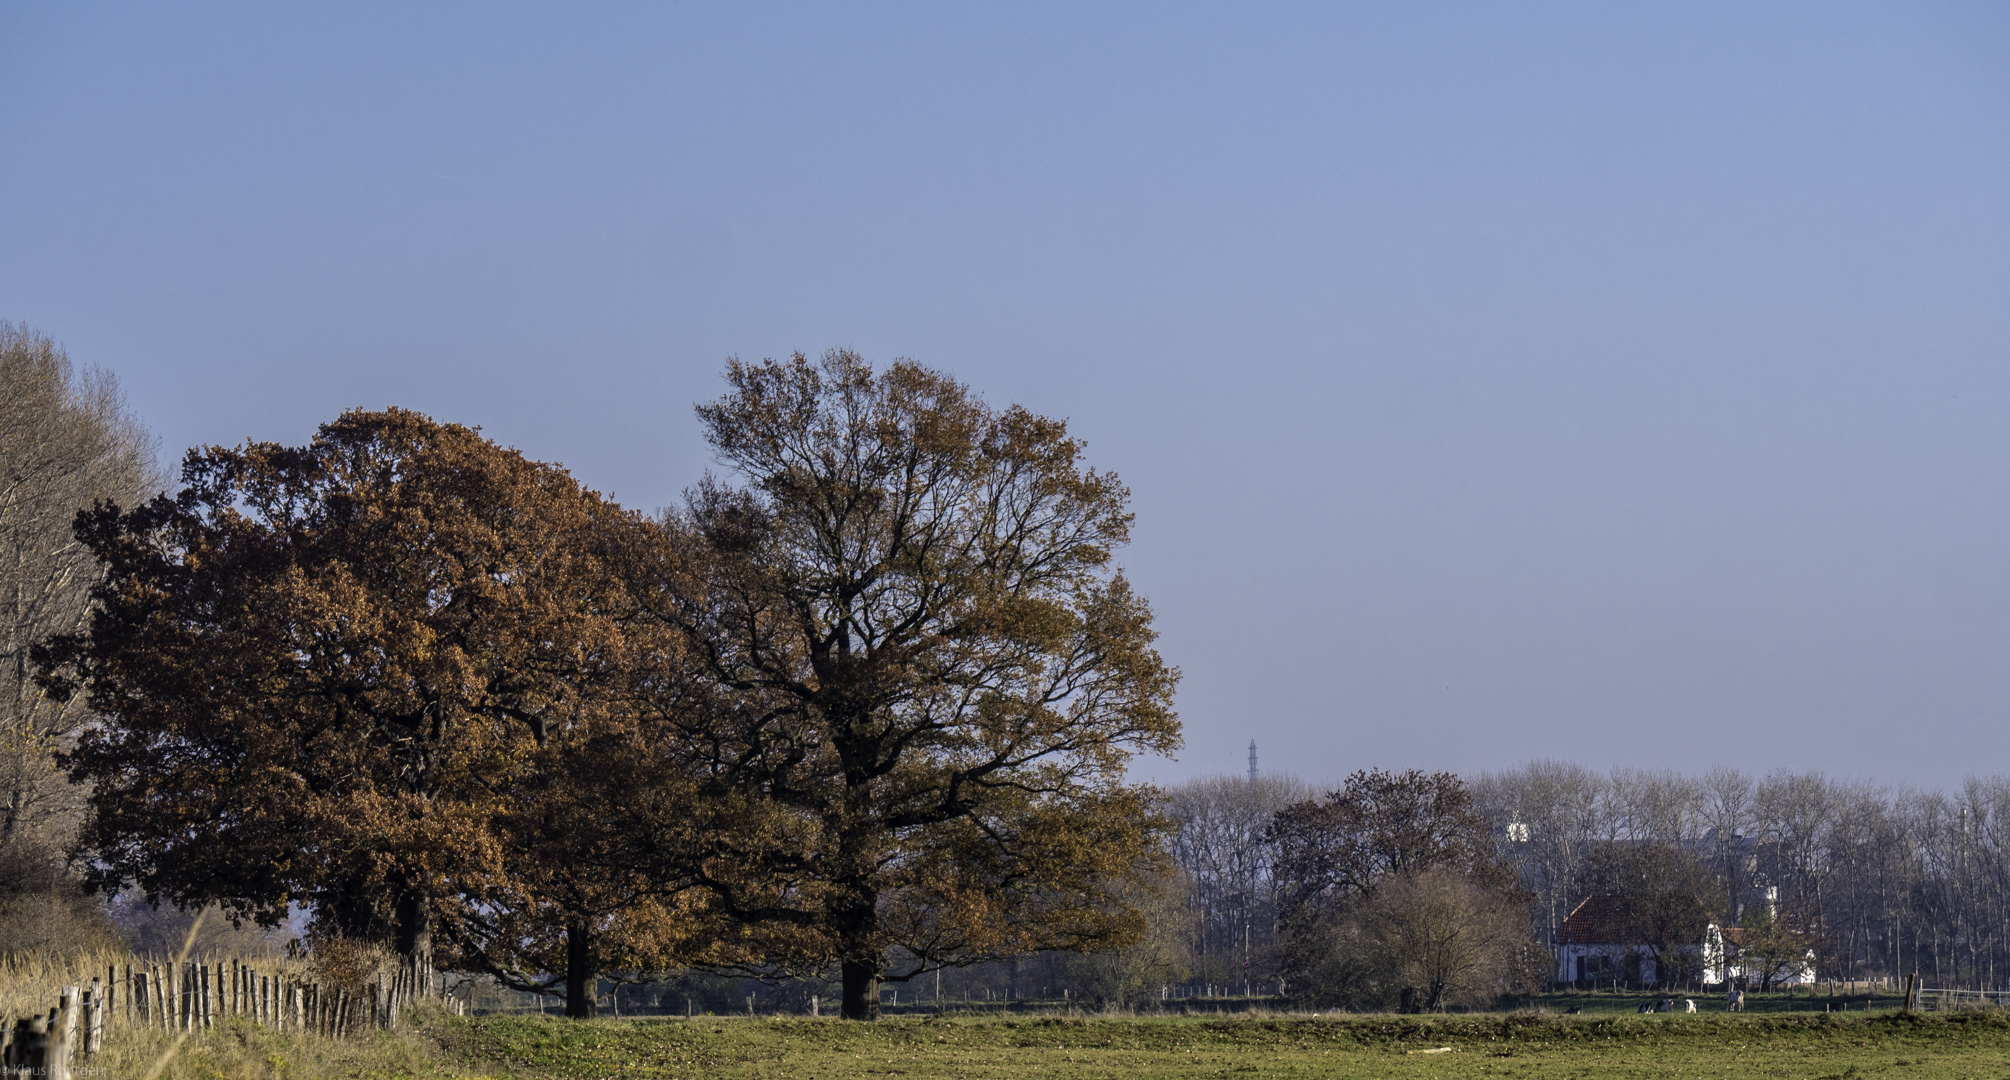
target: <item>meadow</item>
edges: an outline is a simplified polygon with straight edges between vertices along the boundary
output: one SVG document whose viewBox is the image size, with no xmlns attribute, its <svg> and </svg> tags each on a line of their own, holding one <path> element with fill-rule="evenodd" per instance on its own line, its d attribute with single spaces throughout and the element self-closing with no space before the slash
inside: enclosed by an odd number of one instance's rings
<svg viewBox="0 0 2010 1080">
<path fill-rule="evenodd" d="M 1563 1015 L 1526 1013 L 1441 1017 L 1347 1016 L 900 1018 L 866 1026 L 825 1020 L 720 1018 L 570 1022 L 532 1017 L 442 1020 L 433 1030 L 442 1058 L 461 1067 L 511 1077 L 785 1078 L 952 1077 L 986 1080 L 1266 1077 L 1298 1078 L 1507 1077 L 1998 1077 L 2010 1075 L 2010 1019 L 1997 1012 L 1936 1015 L 1881 1013 L 1846 1019 L 1834 1014 Z"/>
<path fill-rule="evenodd" d="M 714 1016 L 577 1020 L 531 1014 L 462 1017 L 434 1005 L 414 1011 L 399 1028 L 340 1039 L 266 1029 L 234 1017 L 189 1037 L 115 1024 L 108 1032 L 107 1052 L 87 1062 L 82 1077 L 191 1080 L 216 1078 L 330 1080 L 334 1077 L 547 1080 L 685 1080 L 846 1080 L 887 1077 L 992 1080 L 1269 1077 L 1322 1078 L 1694 1077 L 1699 1078 L 2010 1077 L 2010 1015 L 2002 1010 L 1906 1014 L 1889 997 L 1754 994 L 1744 1015 L 1725 1013 L 1719 997 L 1696 998 L 1700 1013 L 1637 1014 L 1646 993 L 1607 993 L 1532 998 L 1516 1011 L 1443 1016 L 1323 1015 L 1246 1010 L 1173 1015 L 904 1013 L 871 1025 L 802 1017 Z M 19 1015 L 57 985 L 102 969 L 103 957 L 73 963 L 17 960 L 0 973 L 0 1008 Z"/>
</svg>

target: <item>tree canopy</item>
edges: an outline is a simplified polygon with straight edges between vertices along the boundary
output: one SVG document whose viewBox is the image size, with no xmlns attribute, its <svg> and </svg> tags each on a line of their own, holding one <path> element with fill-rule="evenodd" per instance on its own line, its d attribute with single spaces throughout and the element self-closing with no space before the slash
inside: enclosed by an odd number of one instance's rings
<svg viewBox="0 0 2010 1080">
<path fill-rule="evenodd" d="M 487 901 L 536 884 L 513 853 L 535 771 L 602 714 L 595 687 L 619 682 L 626 649 L 615 566 L 631 533 L 652 528 L 578 485 L 566 472 L 488 443 L 474 430 L 397 410 L 345 413 L 302 448 L 260 443 L 190 452 L 179 491 L 125 511 L 108 503 L 80 517 L 77 534 L 107 568 L 89 630 L 55 637 L 41 653 L 49 684 L 64 695 L 82 690 L 101 719 L 67 757 L 72 777 L 89 784 L 93 814 L 85 835 L 104 888 L 136 883 L 148 896 L 188 904 L 217 900 L 236 916 L 275 922 L 290 904 L 309 904 L 323 931 L 393 940 L 408 953 L 431 950 L 436 927 L 489 915 Z"/>
<path fill-rule="evenodd" d="M 946 376 L 903 362 L 881 371 L 845 352 L 728 368 L 729 395 L 698 410 L 710 442 L 745 486 L 705 479 L 680 510 L 649 521 L 468 429 L 400 410 L 344 413 L 301 448 L 262 443 L 190 452 L 178 494 L 80 514 L 76 535 L 106 569 L 89 627 L 54 637 L 38 651 L 44 685 L 101 717 L 65 759 L 73 778 L 89 785 L 95 882 L 187 905 L 217 900 L 235 917 L 273 922 L 295 903 L 311 906 L 319 932 L 373 938 L 546 993 L 564 982 L 570 1015 L 590 1015 L 601 971 L 700 963 L 773 975 L 843 971 L 845 1016 L 876 1017 L 878 980 L 1045 949 L 1117 946 L 1139 938 L 1141 885 L 1166 872 L 1156 793 L 1122 780 L 1131 754 L 1177 748 L 1173 671 L 1152 649 L 1151 611 L 1111 562 L 1131 525 L 1122 484 L 1085 466 L 1064 424 L 1015 407 L 996 411 Z"/>
<path fill-rule="evenodd" d="M 1512 873 L 1495 860 L 1490 826 L 1478 812 L 1467 787 L 1455 774 L 1411 771 L 1395 774 L 1376 769 L 1356 772 L 1322 800 L 1307 800 L 1278 811 L 1269 832 L 1276 844 L 1280 887 L 1291 907 L 1315 913 L 1370 891 L 1384 877 L 1445 868 L 1482 879 L 1491 886 L 1512 883 Z"/>
<path fill-rule="evenodd" d="M 1529 935 L 1513 871 L 1495 857 L 1492 829 L 1475 807 L 1470 791 L 1454 773 L 1358 771 L 1322 800 L 1306 800 L 1278 811 L 1267 834 L 1275 847 L 1277 887 L 1285 908 L 1280 947 L 1282 969 L 1303 996 L 1364 1007 L 1443 1008 L 1448 1001 L 1483 991 L 1498 991 L 1524 971 Z"/>
<path fill-rule="evenodd" d="M 821 358 L 730 365 L 728 395 L 698 410 L 710 444 L 745 486 L 707 479 L 663 525 L 699 565 L 679 579 L 699 587 L 658 591 L 655 611 L 684 637 L 716 691 L 716 708 L 685 720 L 685 739 L 718 792 L 739 796 L 767 826 L 760 843 L 716 858 L 706 882 L 722 908 L 767 942 L 763 952 L 804 969 L 841 968 L 844 1016 L 876 1017 L 880 975 L 897 959 L 896 977 L 1044 948 L 1091 948 L 1135 938 L 1140 916 L 1124 899 L 1126 884 L 1156 857 L 1159 821 L 1149 792 L 1121 781 L 1130 754 L 1175 749 L 1180 736 L 1170 700 L 1177 675 L 1152 648 L 1151 611 L 1111 562 L 1130 529 L 1126 490 L 1115 477 L 1086 467 L 1064 423 L 1015 407 L 994 410 L 946 375 L 899 361 L 880 371 L 841 350 Z"/>
</svg>

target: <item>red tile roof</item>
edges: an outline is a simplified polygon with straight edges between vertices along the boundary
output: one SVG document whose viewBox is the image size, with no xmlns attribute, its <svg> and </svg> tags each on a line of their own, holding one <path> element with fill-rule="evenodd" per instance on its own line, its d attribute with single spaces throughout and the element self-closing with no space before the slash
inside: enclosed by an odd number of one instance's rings
<svg viewBox="0 0 2010 1080">
<path fill-rule="evenodd" d="M 1618 895 L 1595 895 L 1586 898 L 1566 916 L 1560 928 L 1557 940 L 1558 944 L 1597 945 L 1632 944 L 1626 928 L 1633 915 L 1631 898 Z"/>
</svg>

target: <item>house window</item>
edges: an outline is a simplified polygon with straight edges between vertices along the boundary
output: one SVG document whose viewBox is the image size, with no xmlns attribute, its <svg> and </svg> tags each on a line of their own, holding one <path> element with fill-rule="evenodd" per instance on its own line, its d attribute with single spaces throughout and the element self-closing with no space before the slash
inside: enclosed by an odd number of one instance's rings
<svg viewBox="0 0 2010 1080">
<path fill-rule="evenodd" d="M 1578 967 L 1577 980 L 1584 980 L 1608 977 L 1613 968 L 1611 957 L 1595 954 L 1578 957 L 1577 962 Z"/>
</svg>

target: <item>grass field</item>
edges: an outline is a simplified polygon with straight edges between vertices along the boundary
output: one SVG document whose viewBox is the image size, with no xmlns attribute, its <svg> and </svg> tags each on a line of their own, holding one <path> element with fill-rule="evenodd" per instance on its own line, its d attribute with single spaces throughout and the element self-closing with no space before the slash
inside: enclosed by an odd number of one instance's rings
<svg viewBox="0 0 2010 1080">
<path fill-rule="evenodd" d="M 1831 1012 L 1854 1016 L 1880 1011 L 1895 1011 L 1903 1001 L 1900 994 L 1849 993 L 1832 995 L 1821 993 L 1752 992 L 1747 995 L 1744 1012 L 1748 1015 L 1803 1015 Z M 1701 1013 L 1727 1013 L 1724 997 L 1719 993 L 1693 993 L 1673 992 L 1666 994 L 1635 991 L 1545 994 L 1528 1000 L 1529 1005 L 1551 1012 L 1562 1012 L 1576 1006 L 1586 1014 L 1635 1014 L 1642 1003 L 1670 996 L 1680 1008 L 1684 999 L 1694 1001 Z"/>
<path fill-rule="evenodd" d="M 433 1025 L 443 1065 L 491 1075 L 528 1078 L 778 1078 L 834 1080 L 869 1077 L 968 1077 L 974 1080 L 1056 1078 L 1696 1077 L 1701 1078 L 2010 1077 L 2010 1019 L 1999 1013 L 1842 1016 L 1812 1015 L 1479 1015 L 1467 1017 L 903 1018 L 866 1026 L 828 1020 L 719 1018 L 572 1022 L 534 1017 L 443 1019 Z"/>
<path fill-rule="evenodd" d="M 161 1065 L 160 1080 L 287 1078 L 594 1080 L 601 1078 L 852 1080 L 871 1077 L 1037 1080 L 1044 1078 L 1480 1078 L 1656 1077 L 1733 1078 L 1981 1077 L 2010 1080 L 2010 1012 L 1905 1014 L 1889 1009 L 1897 1000 L 1848 997 L 1850 1011 L 1822 1013 L 1827 997 L 1754 995 L 1744 1015 L 1724 1013 L 1721 997 L 1698 997 L 1699 1014 L 1636 1014 L 1645 993 L 1547 996 L 1522 1012 L 1437 1017 L 1272 1015 L 1261 1011 L 1217 1016 L 904 1015 L 870 1025 L 828 1019 L 719 1017 L 574 1021 L 535 1015 L 460 1017 L 429 1009 L 396 1030 L 341 1041 L 265 1030 L 237 1019 L 183 1041 L 161 1032 L 111 1027 L 107 1054 L 88 1063 L 91 1077 L 143 1080 Z M 31 981 L 69 975 L 51 968 Z"/>
</svg>

